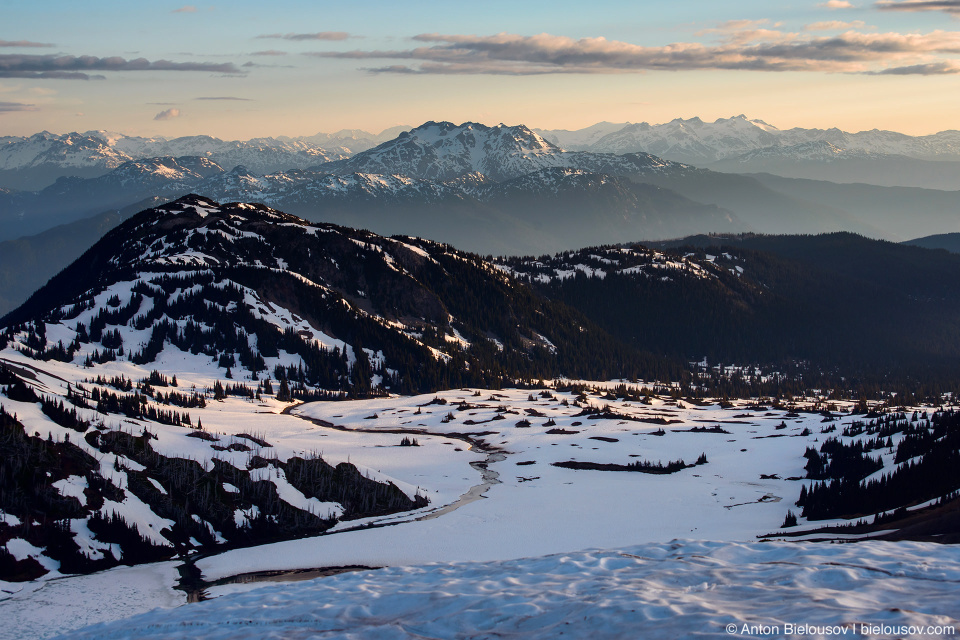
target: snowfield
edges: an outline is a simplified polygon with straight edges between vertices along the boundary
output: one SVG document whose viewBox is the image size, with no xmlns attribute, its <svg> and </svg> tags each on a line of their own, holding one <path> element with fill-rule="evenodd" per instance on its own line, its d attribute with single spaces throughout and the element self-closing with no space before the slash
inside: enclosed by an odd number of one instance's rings
<svg viewBox="0 0 960 640">
<path fill-rule="evenodd" d="M 630 546 L 621 549 L 581 552 L 485 563 L 445 563 L 344 574 L 296 584 L 275 585 L 169 611 L 162 610 L 63 636 L 70 639 L 149 639 L 376 638 L 619 638 L 840 637 L 862 638 L 952 636 L 959 627 L 960 549 L 929 544 L 871 542 L 851 545 L 674 541 Z"/>
<path fill-rule="evenodd" d="M 438 435 L 471 433 L 497 454 L 487 467 L 497 475 L 481 498 L 439 517 L 421 520 L 399 513 L 390 520 L 407 520 L 403 525 L 351 531 L 317 540 L 297 540 L 262 546 L 255 555 L 238 549 L 197 562 L 207 580 L 258 571 L 351 565 L 391 566 L 440 561 L 498 560 L 595 548 L 614 548 L 642 542 L 698 537 L 715 540 L 752 540 L 758 535 L 776 531 L 800 494 L 801 482 L 784 478 L 804 476 L 802 452 L 821 435 L 820 414 L 802 414 L 785 429 L 776 429 L 784 420 L 784 411 L 747 412 L 721 409 L 718 405 L 679 408 L 669 400 L 654 400 L 652 405 L 608 401 L 595 394 L 575 407 L 576 393 L 553 393 L 547 399 L 530 390 L 475 391 L 463 390 L 414 397 L 331 403 L 312 403 L 295 408 L 292 414 L 319 421 L 313 425 L 322 433 L 324 422 L 352 430 L 395 431 L 400 429 Z M 639 460 L 665 463 L 680 459 L 692 465 L 701 453 L 707 453 L 708 464 L 664 475 L 557 468 L 550 463 L 573 460 L 625 464 Z M 434 454 L 420 453 L 420 485 L 433 500 L 432 483 L 455 481 L 483 486 L 476 470 L 463 466 L 457 478 L 447 469 L 432 470 Z M 597 409 L 609 404 L 629 419 L 592 419 L 579 415 L 588 405 Z M 691 428 L 722 425 L 730 434 L 688 432 Z M 446 449 L 467 448 L 450 438 Z M 449 503 L 434 498 L 432 508 Z M 437 397 L 446 404 L 427 404 Z M 761 475 L 778 475 L 776 479 L 761 479 Z M 529 427 L 515 425 L 527 419 Z M 800 436 L 806 427 L 812 434 Z"/>
<path fill-rule="evenodd" d="M 185 602 L 184 593 L 173 589 L 179 576 L 174 562 L 163 562 L 133 567 L 122 567 L 85 576 L 74 576 L 23 583 L 0 583 L 0 617 L 5 622 L 0 627 L 0 637 L 14 639 L 45 638 L 92 624 L 123 619 L 134 613 L 159 608 L 167 609 L 180 606 Z"/>
<path fill-rule="evenodd" d="M 216 440 L 188 437 L 188 428 L 137 420 L 158 436 L 153 445 L 162 455 L 194 459 L 206 467 L 216 458 L 244 467 L 250 454 L 222 449 L 253 434 L 268 443 L 270 455 L 319 454 L 330 463 L 351 462 L 372 479 L 392 481 L 408 495 L 426 495 L 431 503 L 414 511 L 340 522 L 323 535 L 206 555 L 195 561 L 208 603 L 185 605 L 186 592 L 175 590 L 183 560 L 111 570 L 87 576 L 63 576 L 55 570 L 34 583 L 0 583 L 0 639 L 44 638 L 162 608 L 143 617 L 75 633 L 76 638 L 445 637 L 721 637 L 727 624 L 825 624 L 950 625 L 960 608 L 960 549 L 930 544 L 863 541 L 852 545 L 783 541 L 780 527 L 804 484 L 804 452 L 861 417 L 839 402 L 830 416 L 739 401 L 725 408 L 710 400 L 700 405 L 654 393 L 645 402 L 616 399 L 607 393 L 618 383 L 595 383 L 592 391 L 545 389 L 460 389 L 419 396 L 290 405 L 265 394 L 262 400 L 229 397 L 189 411 Z M 144 368 L 125 361 L 97 365 L 93 371 L 54 361 L 40 363 L 10 349 L 3 352 L 5 362 L 33 373 L 34 384 L 46 394 L 58 394 L 93 374 L 142 379 L 153 369 L 178 376 L 181 389 L 208 389 L 218 377 L 215 363 L 167 346 L 159 360 Z M 361 566 L 381 569 L 266 587 L 250 574 Z M 43 436 L 61 440 L 69 433 L 42 414 L 38 405 L 4 399 L 3 404 Z M 669 474 L 562 468 L 552 463 L 571 462 L 621 465 L 681 461 L 690 466 Z M 265 473 L 284 501 L 317 511 L 338 511 L 339 504 L 313 504 L 275 471 Z M 156 532 L 164 525 L 131 495 L 128 503 L 110 505 Z M 56 484 L 62 495 L 82 496 L 82 479 L 73 477 Z M 55 563 L 15 539 L 6 544 L 9 552 Z M 801 518 L 795 533 L 838 521 L 810 523 Z M 876 450 L 892 469 L 893 451 Z M 106 554 L 107 546 L 93 541 L 89 549 Z M 120 470 L 113 481 L 122 487 L 127 476 Z M 768 532 L 781 541 L 757 542 Z M 97 452 L 108 470 L 114 460 Z M 416 446 L 400 446 L 402 438 L 416 440 Z M 837 540 L 869 536 L 832 535 Z"/>
</svg>

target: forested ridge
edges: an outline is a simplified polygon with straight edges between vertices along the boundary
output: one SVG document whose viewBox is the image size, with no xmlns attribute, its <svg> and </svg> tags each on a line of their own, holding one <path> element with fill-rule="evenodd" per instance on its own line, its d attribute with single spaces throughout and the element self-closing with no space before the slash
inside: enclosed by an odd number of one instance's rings
<svg viewBox="0 0 960 640">
<path fill-rule="evenodd" d="M 618 339 L 657 354 L 716 365 L 756 365 L 802 381 L 801 387 L 858 390 L 875 396 L 881 389 L 932 396 L 959 388 L 960 372 L 960 255 L 867 239 L 848 232 L 813 236 L 768 236 L 700 237 L 655 249 L 640 246 L 594 247 L 550 256 L 500 259 L 502 263 L 544 295 L 579 310 Z M 662 264 L 672 261 L 676 268 L 666 270 Z"/>
</svg>

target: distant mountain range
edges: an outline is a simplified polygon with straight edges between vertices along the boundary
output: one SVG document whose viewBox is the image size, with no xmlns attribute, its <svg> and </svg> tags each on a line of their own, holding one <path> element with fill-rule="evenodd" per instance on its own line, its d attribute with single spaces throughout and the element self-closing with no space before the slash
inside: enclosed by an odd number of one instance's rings
<svg viewBox="0 0 960 640">
<path fill-rule="evenodd" d="M 566 150 L 608 154 L 647 153 L 668 160 L 730 173 L 769 172 L 780 176 L 893 186 L 910 186 L 949 190 L 960 188 L 960 131 L 947 131 L 925 136 L 912 136 L 890 131 L 871 130 L 853 133 L 836 129 L 780 129 L 763 121 L 742 115 L 707 123 L 699 118 L 677 119 L 662 124 L 602 122 L 579 130 L 532 129 L 526 140 L 529 166 L 536 165 L 535 157 L 549 144 Z M 376 134 L 356 129 L 298 137 L 256 138 L 244 141 L 226 141 L 205 135 L 173 138 L 131 136 L 105 131 L 74 132 L 60 135 L 43 132 L 28 137 L 0 136 L 0 187 L 22 190 L 43 189 L 60 176 L 97 177 L 129 161 L 158 157 L 203 156 L 228 170 L 240 164 L 258 174 L 312 167 L 328 161 L 342 160 L 391 140 L 413 127 L 396 126 Z M 435 124 L 433 144 L 449 133 L 450 123 Z M 352 170 L 364 173 L 383 173 L 374 162 L 362 168 L 355 164 Z M 453 148 L 447 139 L 437 150 L 442 156 Z M 479 170 L 495 180 L 495 173 Z"/>
<path fill-rule="evenodd" d="M 666 159 L 731 173 L 767 172 L 787 177 L 809 178 L 842 182 L 860 182 L 885 186 L 909 186 L 953 190 L 960 188 L 960 131 L 952 130 L 925 136 L 911 136 L 889 131 L 874 130 L 851 133 L 835 129 L 780 129 L 763 121 L 740 116 L 705 122 L 699 118 L 678 119 L 662 124 L 601 123 L 578 131 L 554 130 L 535 130 L 547 140 L 567 149 L 603 153 L 647 152 Z"/>
<path fill-rule="evenodd" d="M 631 239 L 675 237 L 701 231 L 732 232 L 751 228 L 734 213 L 712 203 L 703 203 L 652 184 L 653 178 L 701 173 L 694 168 L 645 154 L 599 154 L 563 151 L 522 126 L 512 127 L 430 122 L 350 158 L 265 175 L 239 165 L 228 171 L 205 156 L 167 157 L 128 162 L 97 178 L 62 178 L 42 191 L 0 193 L 0 239 L 22 236 L 151 197 L 171 199 L 194 191 L 222 201 L 256 201 L 290 211 L 313 221 L 328 221 L 390 233 L 412 234 L 452 243 L 480 253 L 512 254 L 556 251 L 582 243 L 605 243 Z"/>
<path fill-rule="evenodd" d="M 337 159 L 304 150 L 297 161 L 308 167 L 263 171 L 278 156 L 252 144 L 222 143 L 236 153 L 220 155 L 230 161 L 251 155 L 256 165 L 218 163 L 209 137 L 147 141 L 110 135 L 87 136 L 96 149 L 113 151 L 112 162 L 121 160 L 117 153 L 208 149 L 199 155 L 160 156 L 126 161 L 96 178 L 63 177 L 38 192 L 0 189 L 0 240 L 26 236 L 108 211 L 123 210 L 145 200 L 162 201 L 197 192 L 220 201 L 257 201 L 315 221 L 333 222 L 387 234 L 409 234 L 445 242 L 483 254 L 539 254 L 598 244 L 669 239 L 700 233 L 816 233 L 847 231 L 894 240 L 959 231 L 960 191 L 878 186 L 775 176 L 769 173 L 742 175 L 704 169 L 643 152 L 584 151 L 566 150 L 526 126 L 490 126 L 474 123 L 429 122 L 357 153 L 344 147 Z M 753 166 L 774 170 L 779 159 L 794 154 L 819 171 L 828 171 L 830 158 L 842 156 L 868 172 L 871 164 L 884 163 L 903 176 L 896 157 L 875 151 L 846 151 L 828 141 L 806 141 L 790 147 L 760 147 L 749 152 Z M 706 142 L 729 149 L 763 145 L 780 135 L 776 129 L 741 117 L 695 127 L 678 120 L 673 129 L 700 131 L 699 150 L 705 154 Z M 602 124 L 579 132 L 564 132 L 599 149 L 614 140 L 625 140 L 628 132 L 652 129 L 634 124 L 606 134 L 617 125 Z M 339 135 L 279 141 L 290 149 L 352 139 L 356 148 L 375 142 L 360 132 L 343 132 Z M 898 158 L 948 169 L 951 162 Z M 950 135 L 946 132 L 939 148 L 945 157 Z"/>
<path fill-rule="evenodd" d="M 771 147 L 788 147 L 814 142 L 826 142 L 844 150 L 877 154 L 898 154 L 923 160 L 960 160 L 960 131 L 951 130 L 925 136 L 912 136 L 890 131 L 873 130 L 850 133 L 836 128 L 824 129 L 793 128 L 784 130 L 758 119 L 748 119 L 744 114 L 729 118 L 721 118 L 711 123 L 696 117 L 688 119 L 675 119 L 667 123 L 653 125 L 646 123 L 618 125 L 603 123 L 577 131 L 534 129 L 546 139 L 569 150 L 620 153 L 634 152 L 641 150 L 663 157 L 693 164 L 703 165 Z"/>
<path fill-rule="evenodd" d="M 0 186 L 23 190 L 37 190 L 48 186 L 61 176 L 90 178 L 100 176 L 130 161 L 161 157 L 200 156 L 229 169 L 240 164 L 262 173 L 306 167 L 348 156 L 390 139 L 410 127 L 394 127 L 378 134 L 357 130 L 344 130 L 330 134 L 321 133 L 303 137 L 256 138 L 245 141 L 225 141 L 209 136 L 191 136 L 175 138 L 129 136 L 105 131 L 94 131 L 57 135 L 45 131 L 28 137 L 0 136 Z"/>
</svg>

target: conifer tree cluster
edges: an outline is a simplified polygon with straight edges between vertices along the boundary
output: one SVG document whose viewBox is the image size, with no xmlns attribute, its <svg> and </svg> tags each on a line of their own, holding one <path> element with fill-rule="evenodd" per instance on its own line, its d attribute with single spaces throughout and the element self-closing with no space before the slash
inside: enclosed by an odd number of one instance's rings
<svg viewBox="0 0 960 640">
<path fill-rule="evenodd" d="M 23 538 L 58 562 L 63 573 L 88 572 L 126 563 L 150 562 L 199 549 L 257 544 L 324 532 L 338 520 L 393 513 L 427 506 L 426 496 L 409 497 L 393 484 L 369 479 L 348 462 L 331 466 L 317 454 L 307 454 L 285 460 L 261 454 L 272 446 L 262 435 L 241 434 L 229 438 L 204 431 L 199 419 L 190 435 L 198 436 L 215 451 L 247 452 L 246 464 L 237 465 L 214 455 L 211 468 L 195 460 L 165 456 L 155 448 L 156 435 L 146 428 L 129 432 L 129 421 L 109 419 L 117 415 L 193 428 L 189 414 L 158 408 L 155 400 L 169 397 L 153 387 L 172 389 L 175 380 L 154 372 L 136 384 L 124 376 L 98 377 L 67 389 L 67 401 L 39 393 L 15 371 L 0 363 L 0 398 L 39 405 L 44 414 L 67 432 L 28 435 L 26 426 L 0 404 L 0 512 L 10 517 L 0 522 L 0 550 L 9 538 Z M 109 508 L 108 502 L 124 503 L 131 494 L 157 516 L 175 523 L 166 529 L 148 531 Z M 342 505 L 343 513 L 315 513 L 284 502 L 271 478 L 281 475 L 306 497 Z M 17 560 L 8 553 L 0 553 L 0 580 L 33 580 L 47 571 L 33 559 Z M 245 395 L 273 387 L 269 381 L 255 388 L 237 384 L 224 387 L 219 392 Z M 55 484 L 64 480 L 84 486 L 82 499 L 66 495 Z M 97 538 L 92 549 L 76 536 L 79 521 Z M 105 420 L 84 420 L 79 407 L 98 411 Z M 8 524 L 11 517 L 20 525 Z"/>
<path fill-rule="evenodd" d="M 811 520 L 834 518 L 851 518 L 884 512 L 948 496 L 960 489 L 960 412 L 940 411 L 927 418 L 909 421 L 904 414 L 892 413 L 852 427 L 847 433 L 855 435 L 874 435 L 873 439 L 859 439 L 851 443 L 845 443 L 834 437 L 824 442 L 819 452 L 807 448 L 807 477 L 815 481 L 802 489 L 797 505 L 802 508 L 801 515 Z M 877 475 L 883 468 L 878 459 L 866 452 L 878 449 L 895 450 L 894 461 L 896 466 Z M 897 434 L 903 435 L 894 449 L 892 437 Z"/>
</svg>

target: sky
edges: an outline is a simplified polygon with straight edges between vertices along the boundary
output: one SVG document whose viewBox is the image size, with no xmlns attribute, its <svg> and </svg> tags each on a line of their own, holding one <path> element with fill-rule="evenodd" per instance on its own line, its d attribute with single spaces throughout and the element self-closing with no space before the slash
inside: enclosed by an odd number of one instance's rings
<svg viewBox="0 0 960 640">
<path fill-rule="evenodd" d="M 576 130 L 602 121 L 659 123 L 696 116 L 708 121 L 743 114 L 782 128 L 888 129 L 918 136 L 960 127 L 960 0 L 760 0 L 650 2 L 642 0 L 488 0 L 484 2 L 275 0 L 201 4 L 104 0 L 7 2 L 0 25 L 0 136 L 109 130 L 132 135 L 211 135 L 225 139 L 308 135 L 354 128 L 376 133 L 389 127 L 441 120 Z"/>
</svg>

